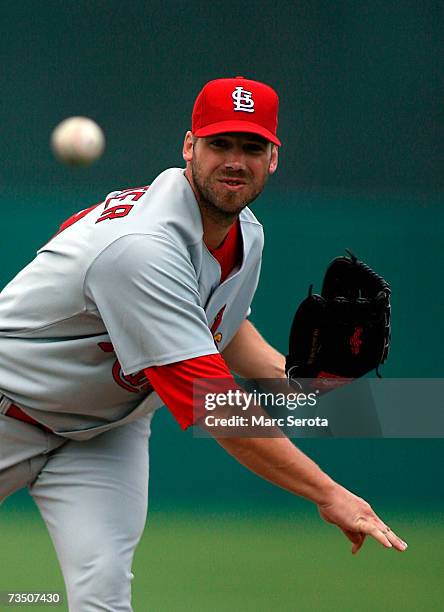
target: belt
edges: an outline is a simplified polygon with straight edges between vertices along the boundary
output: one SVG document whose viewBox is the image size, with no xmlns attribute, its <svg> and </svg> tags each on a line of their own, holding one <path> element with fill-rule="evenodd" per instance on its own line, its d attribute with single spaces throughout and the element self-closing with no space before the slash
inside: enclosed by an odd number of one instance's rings
<svg viewBox="0 0 444 612">
<path fill-rule="evenodd" d="M 38 427 L 43 430 L 48 432 L 53 433 L 50 428 L 40 423 L 28 415 L 19 407 L 13 404 L 12 404 L 5 413 L 6 416 L 22 421 L 26 422 Z"/>
</svg>

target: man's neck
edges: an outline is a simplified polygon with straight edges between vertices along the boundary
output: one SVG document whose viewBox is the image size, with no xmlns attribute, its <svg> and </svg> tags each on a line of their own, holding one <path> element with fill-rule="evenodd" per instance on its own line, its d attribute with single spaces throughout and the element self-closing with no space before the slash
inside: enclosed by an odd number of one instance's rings
<svg viewBox="0 0 444 612">
<path fill-rule="evenodd" d="M 221 246 L 233 224 L 236 222 L 237 217 L 232 220 L 227 226 L 221 226 L 220 222 L 216 223 L 207 216 L 200 206 L 203 228 L 203 240 L 207 247 L 214 250 Z"/>
</svg>

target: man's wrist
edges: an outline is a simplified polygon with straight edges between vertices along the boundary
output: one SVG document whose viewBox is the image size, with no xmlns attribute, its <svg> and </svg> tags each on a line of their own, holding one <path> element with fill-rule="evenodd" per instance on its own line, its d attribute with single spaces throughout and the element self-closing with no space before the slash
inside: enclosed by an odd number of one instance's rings
<svg viewBox="0 0 444 612">
<path fill-rule="evenodd" d="M 330 477 L 325 473 L 320 470 L 321 474 L 315 485 L 313 484 L 309 493 L 306 497 L 311 501 L 317 505 L 324 505 L 329 503 L 334 496 L 337 489 L 339 485 Z"/>
</svg>

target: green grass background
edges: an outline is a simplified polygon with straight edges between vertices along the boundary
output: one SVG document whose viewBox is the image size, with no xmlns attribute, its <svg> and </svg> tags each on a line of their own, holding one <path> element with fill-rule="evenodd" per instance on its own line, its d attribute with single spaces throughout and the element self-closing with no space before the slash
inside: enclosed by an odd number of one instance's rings
<svg viewBox="0 0 444 612">
<path fill-rule="evenodd" d="M 180 512 L 171 509 L 157 509 L 151 513 L 134 562 L 133 603 L 135 612 L 180 612 L 185 611 L 250 612 L 331 611 L 409 611 L 442 609 L 443 527 L 438 515 L 433 513 L 384 513 L 392 527 L 409 542 L 406 554 L 386 549 L 369 540 L 358 555 L 352 557 L 349 543 L 337 529 L 320 521 L 315 513 L 255 512 L 246 506 L 234 511 L 213 512 L 200 510 Z M 2 542 L 0 590 L 52 591 L 63 590 L 63 581 L 49 537 L 37 512 L 19 512 L 10 503 L 3 513 L 1 522 Z M 31 609 L 38 606 L 16 606 L 15 609 Z M 52 609 L 68 610 L 65 604 Z"/>
</svg>

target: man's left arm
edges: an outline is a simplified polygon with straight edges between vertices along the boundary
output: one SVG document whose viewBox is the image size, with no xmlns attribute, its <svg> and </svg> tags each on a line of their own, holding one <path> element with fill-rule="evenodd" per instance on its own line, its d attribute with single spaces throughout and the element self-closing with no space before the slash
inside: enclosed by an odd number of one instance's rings
<svg viewBox="0 0 444 612">
<path fill-rule="evenodd" d="M 258 379 L 285 378 L 285 357 L 270 345 L 261 335 L 249 320 L 244 320 L 236 334 L 228 345 L 221 353 L 230 370 L 231 370 L 243 378 L 248 379 Z"/>
</svg>

